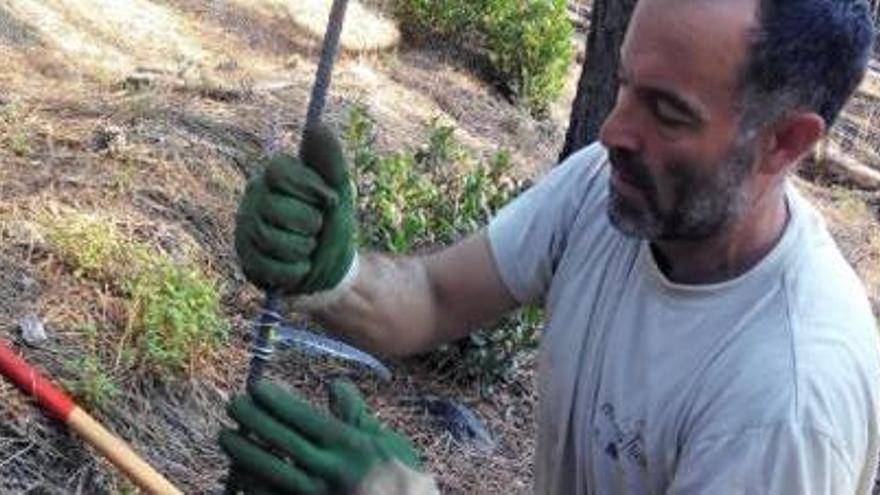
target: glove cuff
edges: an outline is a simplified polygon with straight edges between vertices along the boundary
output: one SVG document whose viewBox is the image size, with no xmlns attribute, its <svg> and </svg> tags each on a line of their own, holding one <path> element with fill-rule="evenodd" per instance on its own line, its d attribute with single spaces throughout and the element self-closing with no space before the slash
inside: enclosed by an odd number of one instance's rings
<svg viewBox="0 0 880 495">
<path fill-rule="evenodd" d="M 348 291 L 358 275 L 360 268 L 359 254 L 355 250 L 348 268 L 341 280 L 333 288 L 304 295 L 297 296 L 292 299 L 291 304 L 294 309 L 301 312 L 311 312 L 327 308 L 340 300 Z"/>
<path fill-rule="evenodd" d="M 389 462 L 382 463 L 373 467 L 361 483 L 354 490 L 354 495 L 441 495 L 434 479 L 431 475 L 414 470 L 397 459 L 393 459 Z"/>
</svg>

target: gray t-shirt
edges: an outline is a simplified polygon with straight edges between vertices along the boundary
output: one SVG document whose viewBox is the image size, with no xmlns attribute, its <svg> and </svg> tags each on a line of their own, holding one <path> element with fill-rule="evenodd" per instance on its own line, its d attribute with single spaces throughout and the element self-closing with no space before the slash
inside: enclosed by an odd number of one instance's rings
<svg viewBox="0 0 880 495">
<path fill-rule="evenodd" d="M 780 241 L 765 258 L 745 274 L 720 284 L 686 285 L 670 282 L 657 267 L 648 242 L 622 236 L 609 222 L 605 212 L 608 184 L 607 152 L 595 144 L 577 153 L 499 213 L 489 227 L 490 244 L 502 279 L 520 303 L 544 302 L 548 317 L 540 348 L 538 434 L 535 492 L 542 494 L 722 494 L 785 494 L 870 493 L 877 465 L 880 358 L 877 331 L 862 285 L 833 242 L 820 216 L 790 184 L 786 189 L 791 218 Z"/>
</svg>

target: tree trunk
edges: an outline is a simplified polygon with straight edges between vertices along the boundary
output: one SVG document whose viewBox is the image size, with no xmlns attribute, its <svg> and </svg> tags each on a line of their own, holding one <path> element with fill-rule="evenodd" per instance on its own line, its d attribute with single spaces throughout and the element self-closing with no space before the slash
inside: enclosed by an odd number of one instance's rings
<svg viewBox="0 0 880 495">
<path fill-rule="evenodd" d="M 869 0 L 869 5 L 875 25 L 880 26 L 880 0 Z M 874 57 L 880 57 L 880 35 L 875 39 L 874 48 Z M 878 486 L 880 486 L 880 480 L 878 480 Z"/>
<path fill-rule="evenodd" d="M 563 149 L 560 155 L 560 162 L 573 152 L 597 139 L 600 127 L 614 105 L 618 84 L 619 50 L 636 0 L 593 0 L 589 35 L 587 41 L 586 54 L 570 119 L 570 123 Z"/>
<path fill-rule="evenodd" d="M 871 3 L 872 8 L 873 16 L 875 24 L 880 24 L 880 0 L 873 0 L 872 5 Z"/>
</svg>

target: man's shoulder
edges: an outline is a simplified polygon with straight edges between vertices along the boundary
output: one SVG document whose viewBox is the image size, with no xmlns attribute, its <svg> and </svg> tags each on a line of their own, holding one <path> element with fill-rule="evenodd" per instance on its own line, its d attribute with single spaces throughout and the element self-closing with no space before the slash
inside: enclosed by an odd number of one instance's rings
<svg viewBox="0 0 880 495">
<path fill-rule="evenodd" d="M 723 410 L 743 412 L 731 414 L 746 423 L 773 423 L 789 419 L 827 425 L 832 429 L 855 428 L 869 419 L 845 416 L 850 413 L 857 416 L 867 410 L 876 411 L 880 387 L 880 340 L 876 323 L 863 285 L 831 236 L 822 217 L 803 195 L 791 186 L 788 195 L 793 214 L 791 227 L 796 230 L 787 243 L 785 259 L 773 273 L 772 280 L 779 281 L 777 288 L 750 286 L 749 291 L 765 291 L 755 296 L 755 316 L 743 318 L 740 339 L 729 347 L 735 350 L 707 373 L 704 379 L 710 392 L 704 405 L 716 414 L 725 414 Z M 836 407 L 849 412 L 836 414 Z"/>
<path fill-rule="evenodd" d="M 735 362 L 727 361 L 721 366 L 709 368 L 700 379 L 701 393 L 688 414 L 687 429 L 689 436 L 702 438 L 737 434 L 757 427 L 790 423 L 804 425 L 845 442 L 866 442 L 865 433 L 866 424 L 876 431 L 880 412 L 880 363 L 875 342 L 853 338 L 838 328 L 817 327 L 813 328 L 792 328 L 789 342 L 769 341 L 762 345 L 751 345 L 751 353 L 740 353 Z"/>
<path fill-rule="evenodd" d="M 792 422 L 809 426 L 840 439 L 865 441 L 863 434 L 866 423 L 877 427 L 880 410 L 880 341 L 876 324 L 859 283 L 840 271 L 849 265 L 842 261 L 817 256 L 805 258 L 814 262 L 802 264 L 783 276 L 784 291 L 773 303 L 773 314 L 741 329 L 742 340 L 730 344 L 731 352 L 711 366 L 701 378 L 703 392 L 693 412 L 693 418 L 712 418 L 697 429 L 712 430 L 718 435 L 731 434 L 756 426 Z"/>
<path fill-rule="evenodd" d="M 600 164 L 606 162 L 608 157 L 608 150 L 599 142 L 593 142 L 577 150 L 567 157 L 562 163 L 566 163 L 570 161 L 578 162 L 582 164 Z"/>
<path fill-rule="evenodd" d="M 554 167 L 546 174 L 545 178 L 553 178 L 571 187 L 578 188 L 586 187 L 589 183 L 589 179 L 602 174 L 606 167 L 608 159 L 608 153 L 605 147 L 597 142 L 586 146 L 574 152 Z"/>
<path fill-rule="evenodd" d="M 793 208 L 798 211 L 800 236 L 794 246 L 795 252 L 784 274 L 786 301 L 789 306 L 788 311 L 794 325 L 804 334 L 809 335 L 811 330 L 822 331 L 827 328 L 858 330 L 862 337 L 876 338 L 875 322 L 865 288 L 852 266 L 845 258 L 830 233 L 821 215 L 804 196 L 792 188 L 789 194 Z"/>
<path fill-rule="evenodd" d="M 548 200 L 567 205 L 573 217 L 572 229 L 578 231 L 580 238 L 597 239 L 603 231 L 611 230 L 605 213 L 608 190 L 609 167 L 607 149 L 597 142 L 580 149 L 561 162 L 549 175 L 548 179 L 553 183 L 553 192 Z"/>
<path fill-rule="evenodd" d="M 573 233 L 580 237 L 597 235 L 595 231 L 603 229 L 607 223 L 604 213 L 608 190 L 607 150 L 600 144 L 594 143 L 575 152 L 545 174 L 527 191 L 500 211 L 490 226 L 490 236 L 494 243 L 503 240 L 500 234 L 510 230 L 520 233 L 524 219 L 537 215 L 544 226 L 550 225 L 555 227 L 544 232 L 554 239 L 567 241 Z M 530 232 L 529 238 L 540 235 L 541 231 Z"/>
<path fill-rule="evenodd" d="M 553 281 L 558 265 L 567 253 L 570 242 L 578 243 L 590 234 L 582 229 L 584 218 L 600 218 L 592 230 L 599 231 L 605 215 L 599 215 L 607 190 L 607 181 L 603 179 L 607 154 L 600 145 L 591 145 L 573 154 L 538 180 L 535 184 L 498 212 L 488 226 L 488 237 L 494 260 L 503 280 L 516 299 L 521 302 L 537 300 L 544 297 Z"/>
</svg>

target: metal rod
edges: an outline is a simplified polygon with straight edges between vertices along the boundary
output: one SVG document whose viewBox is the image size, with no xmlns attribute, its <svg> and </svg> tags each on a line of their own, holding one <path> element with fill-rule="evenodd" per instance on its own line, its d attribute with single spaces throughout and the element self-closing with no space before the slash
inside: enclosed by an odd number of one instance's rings
<svg viewBox="0 0 880 495">
<path fill-rule="evenodd" d="M 275 292 L 268 292 L 260 317 L 254 328 L 254 337 L 250 347 L 251 357 L 246 384 L 248 391 L 262 379 L 264 365 L 270 360 L 273 353 L 273 342 L 276 328 L 280 319 L 280 298 Z"/>
<path fill-rule="evenodd" d="M 312 90 L 306 118 L 306 129 L 317 124 L 320 120 L 325 105 L 327 92 L 330 84 L 335 57 L 338 47 L 348 0 L 334 0 L 323 40 L 322 49 L 315 79 Z M 260 319 L 254 330 L 254 336 L 251 348 L 252 353 L 247 378 L 247 387 L 250 388 L 261 379 L 266 362 L 270 359 L 273 352 L 273 338 L 275 329 L 280 319 L 280 295 L 275 291 L 267 291 L 266 298 Z"/>
<path fill-rule="evenodd" d="M 324 36 L 321 54 L 315 80 L 313 86 L 306 119 L 306 128 L 319 123 L 325 105 L 327 92 L 329 88 L 332 75 L 332 71 L 343 25 L 344 18 L 348 0 L 334 0 L 332 5 L 327 28 Z"/>
</svg>

